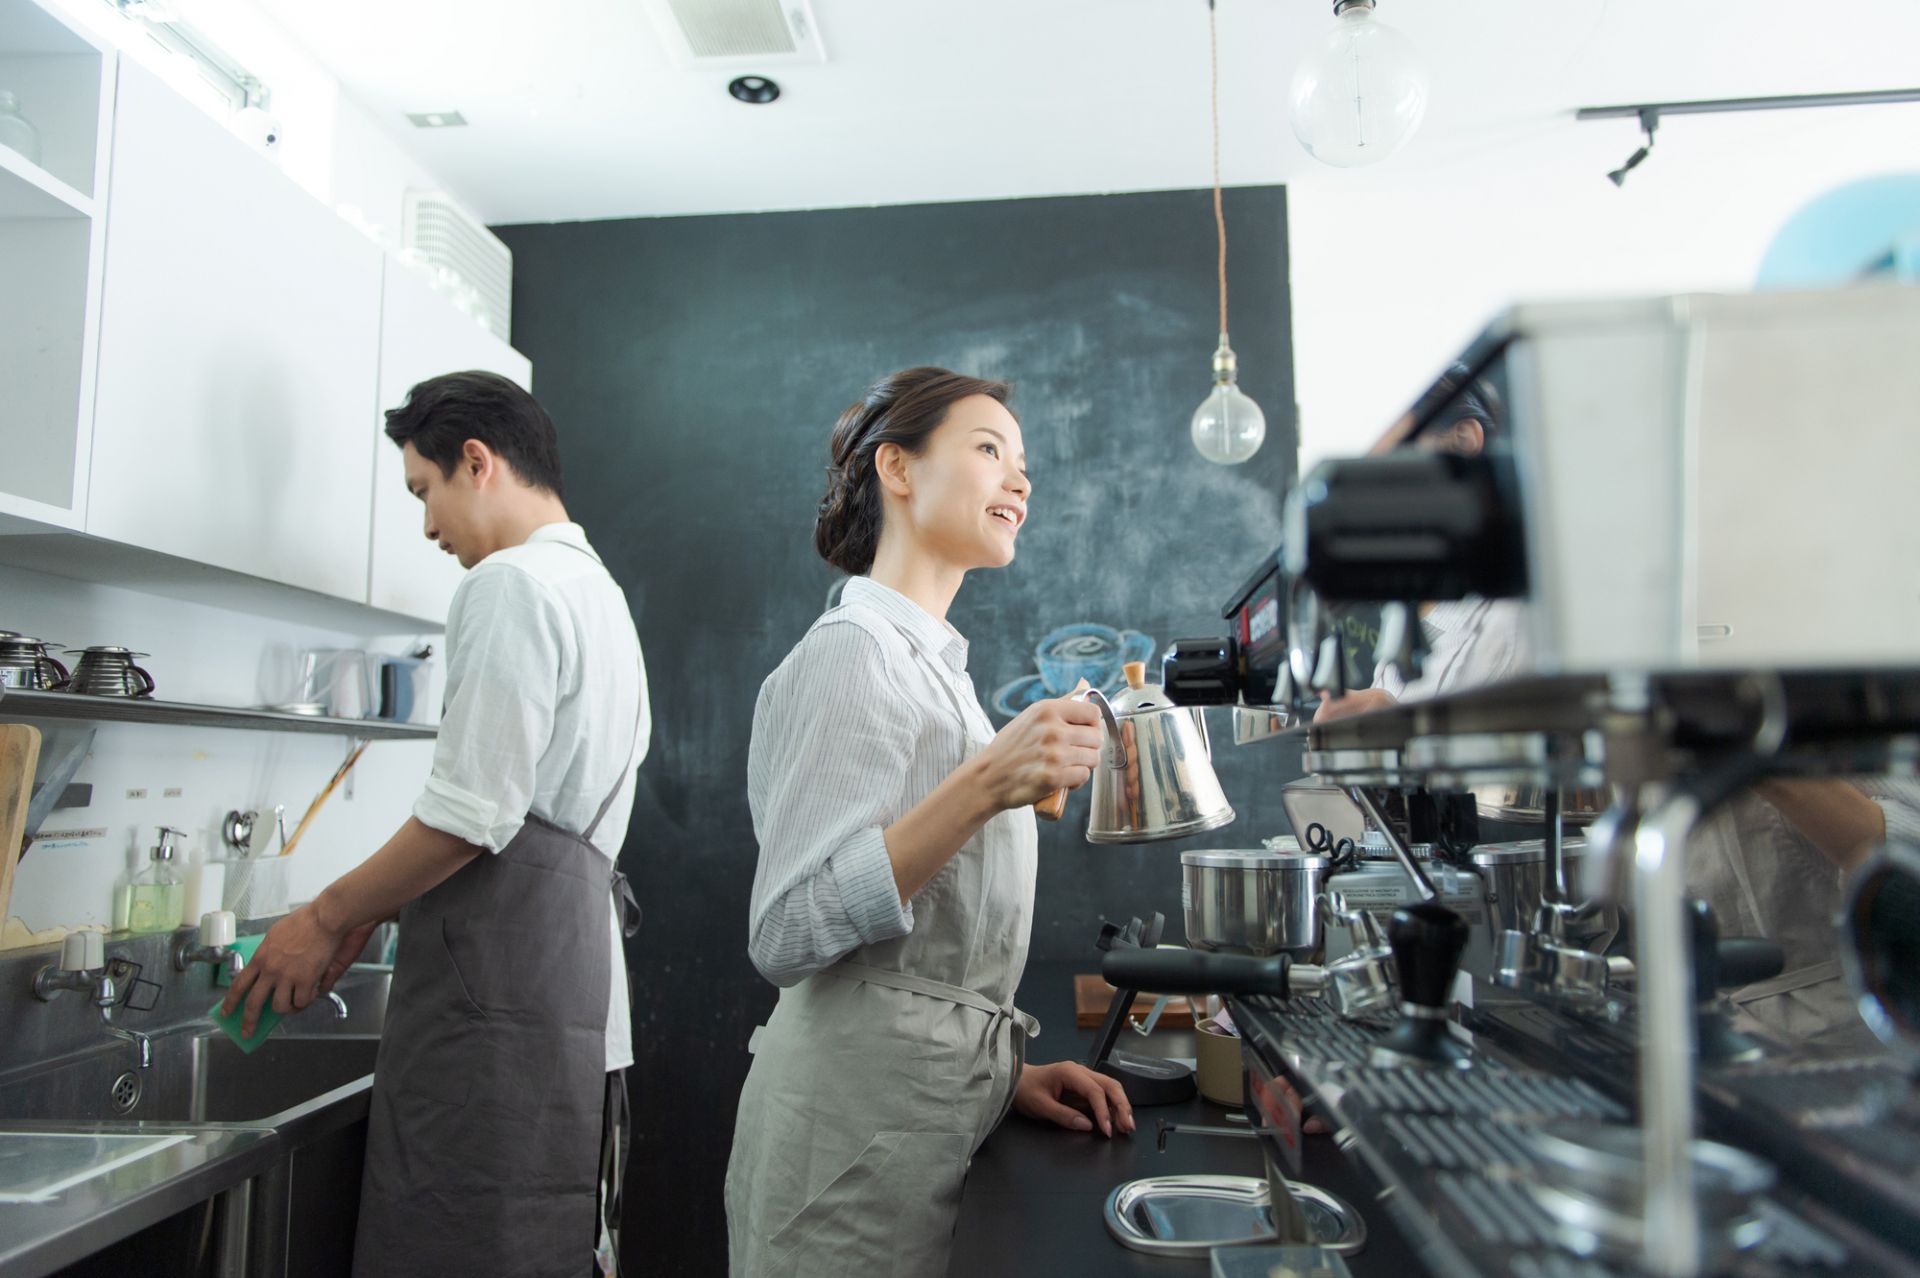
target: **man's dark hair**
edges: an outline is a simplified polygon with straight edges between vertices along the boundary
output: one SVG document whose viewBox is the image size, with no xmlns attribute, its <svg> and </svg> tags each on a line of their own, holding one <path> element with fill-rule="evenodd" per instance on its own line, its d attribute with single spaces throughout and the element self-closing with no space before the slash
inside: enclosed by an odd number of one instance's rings
<svg viewBox="0 0 1920 1278">
<path fill-rule="evenodd" d="M 404 405 L 387 411 L 385 431 L 398 447 L 411 444 L 422 457 L 439 466 L 444 476 L 451 476 L 468 439 L 479 440 L 505 461 L 523 483 L 563 496 L 560 461 L 554 424 L 537 400 L 507 378 L 483 370 L 444 374 L 418 383 L 409 392 Z"/>
<path fill-rule="evenodd" d="M 1465 363 L 1455 362 L 1448 367 L 1434 384 L 1417 401 L 1412 411 L 1418 425 L 1418 433 L 1438 435 L 1467 419 L 1478 421 L 1486 438 L 1490 440 L 1506 426 L 1504 405 L 1500 395 L 1488 378 L 1475 376 Z"/>
</svg>

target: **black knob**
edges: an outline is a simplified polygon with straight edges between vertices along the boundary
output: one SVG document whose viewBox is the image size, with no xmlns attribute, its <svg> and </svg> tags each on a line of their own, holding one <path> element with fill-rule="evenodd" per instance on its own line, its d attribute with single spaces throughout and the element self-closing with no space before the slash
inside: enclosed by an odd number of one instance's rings
<svg viewBox="0 0 1920 1278">
<path fill-rule="evenodd" d="M 1780 975 L 1785 966 L 1784 951 L 1778 943 L 1764 938 L 1740 937 L 1720 938 L 1716 915 L 1704 900 L 1695 899 L 1689 902 L 1689 919 L 1692 930 L 1695 1003 L 1702 1004 L 1711 1002 L 1719 990 L 1737 988 Z"/>
<path fill-rule="evenodd" d="M 1239 700 L 1240 680 L 1238 644 L 1232 637 L 1179 639 L 1173 642 L 1162 658 L 1163 686 L 1169 699 L 1180 705 L 1229 705 Z"/>
<path fill-rule="evenodd" d="M 1694 972 L 1696 1050 L 1702 1061 L 1718 1064 L 1746 1062 L 1761 1058 L 1761 1045 L 1733 1028 L 1722 1006 L 1716 1002 L 1717 989 L 1742 985 L 1777 975 L 1784 968 L 1784 953 L 1777 944 L 1759 938 L 1719 938 L 1716 915 L 1706 901 L 1695 899 L 1688 902 Z"/>
<path fill-rule="evenodd" d="M 1467 923 L 1454 911 L 1433 901 L 1397 908 L 1388 925 L 1388 939 L 1398 972 L 1399 985 L 1403 1001 L 1423 1008 L 1440 1009 L 1446 1006 L 1470 932 Z"/>
</svg>

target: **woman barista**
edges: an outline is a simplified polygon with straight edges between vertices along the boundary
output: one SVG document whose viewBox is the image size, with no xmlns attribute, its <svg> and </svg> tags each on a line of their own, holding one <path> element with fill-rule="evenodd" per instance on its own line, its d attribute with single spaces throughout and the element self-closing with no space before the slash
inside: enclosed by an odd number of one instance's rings
<svg viewBox="0 0 1920 1278">
<path fill-rule="evenodd" d="M 1020 427 L 1006 407 L 1007 385 L 918 367 L 885 377 L 844 413 L 832 433 L 828 488 L 815 529 L 816 550 L 851 576 L 840 604 L 822 615 L 760 690 L 748 763 L 748 795 L 760 851 L 750 910 L 750 956 L 783 993 L 770 1021 L 755 1033 L 725 1188 L 733 1275 L 943 1275 L 968 1159 L 1009 1108 L 1074 1129 L 1130 1132 L 1134 1122 L 1119 1084 L 1070 1062 L 1022 1068 L 1024 1041 L 1039 1028 L 1011 1003 L 1027 954 L 1037 861 L 1033 801 L 1088 780 L 1102 744 L 1097 709 L 1061 699 L 1032 706 L 995 735 L 966 673 L 967 642 L 943 619 L 968 571 L 1009 564 L 1030 497 Z"/>
</svg>

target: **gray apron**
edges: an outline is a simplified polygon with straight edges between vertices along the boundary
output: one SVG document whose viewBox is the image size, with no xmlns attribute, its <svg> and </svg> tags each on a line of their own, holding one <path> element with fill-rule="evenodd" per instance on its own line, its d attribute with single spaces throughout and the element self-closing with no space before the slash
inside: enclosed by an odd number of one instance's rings
<svg viewBox="0 0 1920 1278">
<path fill-rule="evenodd" d="M 726 1182 L 731 1274 L 736 1277 L 943 1278 L 970 1157 L 1010 1108 L 1027 1038 L 1039 1033 L 1038 1023 L 1011 1005 L 1028 950 L 1037 862 L 1037 833 L 1031 808 L 997 814 L 913 899 L 915 929 L 907 936 L 859 947 L 836 964 L 782 992 L 774 1013 L 749 1046 L 755 1057 L 742 1093 Z M 975 700 L 958 692 L 955 674 L 916 652 L 965 725 L 969 759 L 992 738 L 992 728 Z"/>
<path fill-rule="evenodd" d="M 586 832 L 576 835 L 532 815 L 499 854 L 483 853 L 401 911 L 399 943 L 375 1073 L 354 1260 L 355 1278 L 515 1278 L 550 1275 L 578 1278 L 589 1269 L 599 1233 L 597 1215 L 607 1089 L 605 1030 L 610 980 L 607 933 L 609 888 L 630 902 L 622 877 L 589 841 L 627 778 L 631 756 Z"/>
</svg>

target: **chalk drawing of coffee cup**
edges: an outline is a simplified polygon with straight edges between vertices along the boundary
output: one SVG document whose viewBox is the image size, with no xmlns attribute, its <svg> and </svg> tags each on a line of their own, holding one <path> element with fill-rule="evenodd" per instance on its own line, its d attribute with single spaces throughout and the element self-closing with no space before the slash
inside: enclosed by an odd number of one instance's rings
<svg viewBox="0 0 1920 1278">
<path fill-rule="evenodd" d="M 1043 681 L 1049 692 L 1056 696 L 1070 693 L 1082 678 L 1092 687 L 1104 690 L 1122 678 L 1122 667 L 1127 661 L 1147 661 L 1153 649 L 1153 638 L 1136 631 L 1122 631 L 1099 623 L 1085 622 L 1064 625 L 1048 633 L 1036 646 L 1035 659 Z"/>
<path fill-rule="evenodd" d="M 1079 623 L 1052 630 L 1035 648 L 1035 661 L 1041 673 L 1024 675 L 996 690 L 991 706 L 999 714 L 1010 719 L 1029 706 L 1048 697 L 1070 694 L 1083 677 L 1088 684 L 1114 696 L 1124 684 L 1123 665 L 1133 661 L 1151 662 L 1156 647 L 1153 637 L 1138 631 L 1118 629 L 1095 623 Z"/>
</svg>

